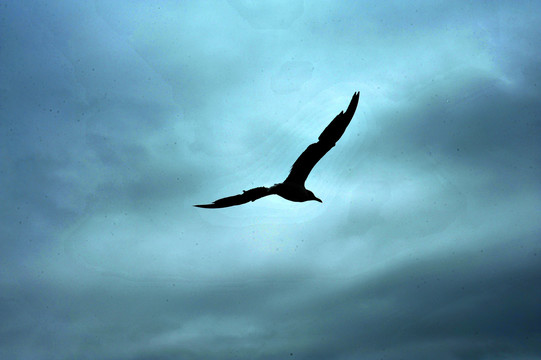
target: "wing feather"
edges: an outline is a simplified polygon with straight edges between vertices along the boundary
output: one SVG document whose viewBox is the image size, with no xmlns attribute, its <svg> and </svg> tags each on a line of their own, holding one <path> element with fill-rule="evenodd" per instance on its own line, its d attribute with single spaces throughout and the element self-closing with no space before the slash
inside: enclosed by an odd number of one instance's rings
<svg viewBox="0 0 541 360">
<path fill-rule="evenodd" d="M 246 203 L 250 201 L 254 201 L 260 198 L 271 194 L 269 188 L 265 187 L 258 187 L 245 191 L 241 194 L 228 197 L 216 200 L 212 204 L 194 205 L 195 207 L 206 208 L 221 208 L 239 205 Z"/>
<path fill-rule="evenodd" d="M 307 148 L 294 163 L 288 176 L 284 182 L 293 182 L 303 185 L 312 169 L 316 164 L 336 143 L 342 136 L 350 122 L 355 112 L 359 98 L 359 92 L 356 92 L 353 96 L 351 101 L 345 113 L 343 111 L 334 118 L 331 122 L 324 130 L 318 138 L 318 142 L 311 144 Z"/>
</svg>

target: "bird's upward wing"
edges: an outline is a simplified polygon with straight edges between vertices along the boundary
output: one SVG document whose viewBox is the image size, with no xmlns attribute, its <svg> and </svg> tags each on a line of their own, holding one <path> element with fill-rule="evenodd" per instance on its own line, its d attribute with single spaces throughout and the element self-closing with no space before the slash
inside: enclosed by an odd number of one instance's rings
<svg viewBox="0 0 541 360">
<path fill-rule="evenodd" d="M 359 100 L 359 92 L 356 92 L 353 96 L 351 101 L 345 113 L 343 111 L 335 117 L 332 121 L 324 130 L 319 137 L 317 142 L 310 145 L 307 148 L 294 163 L 288 176 L 284 182 L 292 182 L 303 185 L 310 172 L 315 165 L 336 143 L 344 133 L 354 114 Z"/>
<path fill-rule="evenodd" d="M 260 198 L 271 194 L 270 189 L 266 187 L 258 187 L 245 191 L 241 194 L 228 197 L 220 199 L 215 201 L 211 204 L 197 205 L 193 205 L 201 208 L 221 208 L 239 205 L 246 203 L 250 201 L 254 201 Z"/>
</svg>

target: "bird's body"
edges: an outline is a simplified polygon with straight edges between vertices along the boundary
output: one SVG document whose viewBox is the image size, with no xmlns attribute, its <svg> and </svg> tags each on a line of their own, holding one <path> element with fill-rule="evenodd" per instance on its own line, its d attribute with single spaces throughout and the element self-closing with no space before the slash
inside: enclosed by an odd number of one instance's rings
<svg viewBox="0 0 541 360">
<path fill-rule="evenodd" d="M 296 202 L 302 202 L 312 200 L 322 202 L 309 190 L 305 188 L 304 184 L 307 177 L 314 166 L 336 143 L 344 133 L 354 114 L 359 100 L 359 92 L 354 94 L 346 112 L 341 112 L 325 129 L 318 138 L 318 142 L 311 144 L 299 157 L 294 163 L 288 176 L 282 183 L 275 184 L 269 188 L 265 187 L 258 187 L 245 191 L 241 194 L 224 198 L 217 200 L 211 204 L 199 205 L 195 205 L 196 207 L 207 208 L 220 208 L 238 205 L 253 201 L 265 196 L 276 194 L 288 200 Z"/>
<path fill-rule="evenodd" d="M 270 194 L 275 194 L 280 196 L 285 199 L 296 202 L 302 202 L 311 200 L 315 200 L 321 202 L 321 200 L 315 197 L 315 196 L 311 191 L 306 189 L 303 185 L 291 182 L 284 182 L 273 185 L 269 190 Z"/>
</svg>

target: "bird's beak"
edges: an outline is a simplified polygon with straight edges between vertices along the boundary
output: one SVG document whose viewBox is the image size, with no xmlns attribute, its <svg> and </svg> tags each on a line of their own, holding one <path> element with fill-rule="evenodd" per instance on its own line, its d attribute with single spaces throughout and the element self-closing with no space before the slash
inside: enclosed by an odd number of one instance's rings
<svg viewBox="0 0 541 360">
<path fill-rule="evenodd" d="M 322 203 L 322 200 L 316 197 L 317 198 L 313 199 L 319 202 Z"/>
</svg>

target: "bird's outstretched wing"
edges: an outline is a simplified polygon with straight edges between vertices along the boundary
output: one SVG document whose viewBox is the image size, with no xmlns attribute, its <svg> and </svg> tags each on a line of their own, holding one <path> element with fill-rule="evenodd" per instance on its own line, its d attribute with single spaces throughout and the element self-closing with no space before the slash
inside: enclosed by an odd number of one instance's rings
<svg viewBox="0 0 541 360">
<path fill-rule="evenodd" d="M 310 172 L 315 165 L 336 143 L 344 133 L 354 114 L 359 100 L 359 92 L 356 92 L 353 96 L 351 101 L 345 113 L 343 111 L 333 119 L 331 123 L 326 127 L 319 137 L 317 142 L 310 145 L 307 148 L 299 157 L 292 166 L 290 173 L 284 182 L 291 182 L 303 185 Z"/>
<path fill-rule="evenodd" d="M 260 198 L 271 194 L 270 189 L 266 187 L 258 187 L 245 191 L 241 194 L 228 197 L 220 199 L 215 201 L 211 204 L 197 205 L 193 205 L 201 208 L 221 208 L 239 205 L 246 203 L 250 201 L 254 201 Z"/>
</svg>

